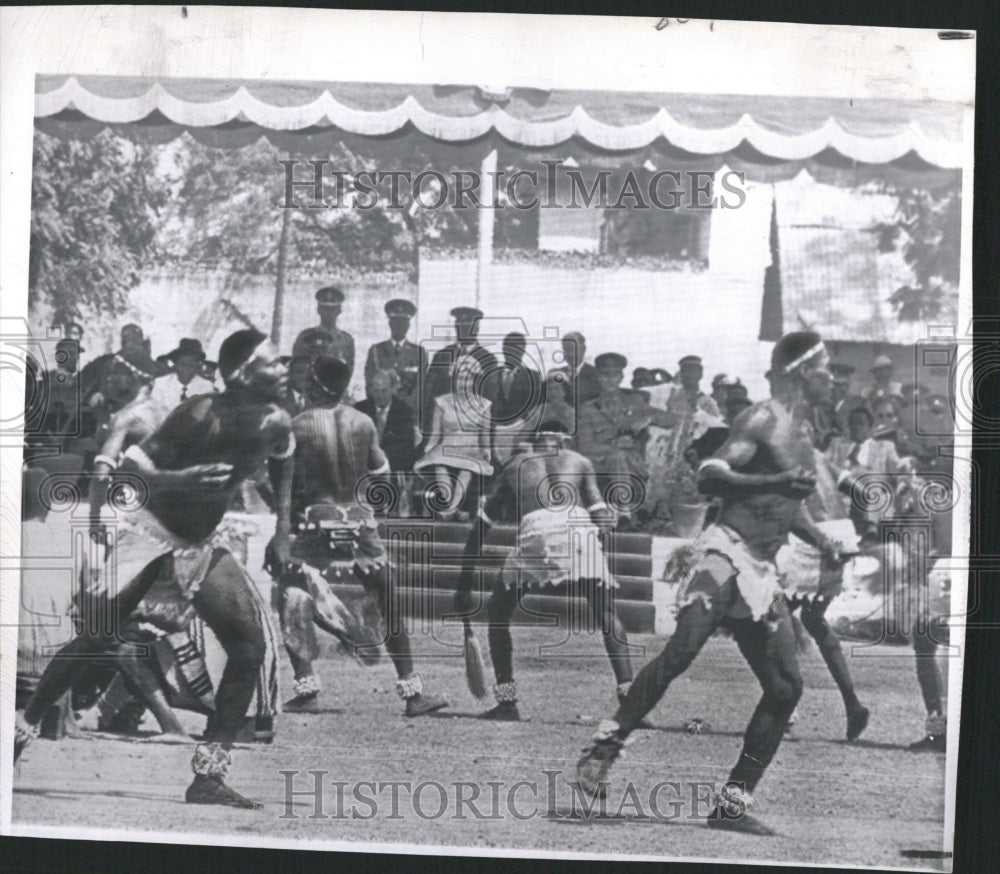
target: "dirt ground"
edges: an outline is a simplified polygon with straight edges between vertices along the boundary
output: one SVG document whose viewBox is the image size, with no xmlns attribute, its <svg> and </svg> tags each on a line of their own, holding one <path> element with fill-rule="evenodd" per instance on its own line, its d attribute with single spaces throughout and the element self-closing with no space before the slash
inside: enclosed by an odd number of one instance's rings
<svg viewBox="0 0 1000 874">
<path fill-rule="evenodd" d="M 420 661 L 425 688 L 448 695 L 453 706 L 436 717 L 405 719 L 388 660 L 368 669 L 335 652 L 318 664 L 324 686 L 318 713 L 279 715 L 275 743 L 236 749 L 230 784 L 265 805 L 261 812 L 189 806 L 182 799 L 189 777 L 190 746 L 108 738 L 33 743 L 14 774 L 13 825 L 73 826 L 128 838 L 126 831 L 212 834 L 231 841 L 347 841 L 599 854 L 606 853 L 681 858 L 708 858 L 944 869 L 950 864 L 927 857 L 943 847 L 944 755 L 908 753 L 905 746 L 922 734 L 922 711 L 911 652 L 895 647 L 850 658 L 859 692 L 874 714 L 860 742 L 846 744 L 841 699 L 815 648 L 802 657 L 806 688 L 795 723 L 758 790 L 758 817 L 778 833 L 768 838 L 711 831 L 696 817 L 706 815 L 706 784 L 724 780 L 740 749 L 742 733 L 759 696 L 758 685 L 730 639 L 714 638 L 687 673 L 676 681 L 650 718 L 655 728 L 638 732 L 611 776 L 605 816 L 584 816 L 569 785 L 576 760 L 599 719 L 614 712 L 614 685 L 599 636 L 580 634 L 565 641 L 558 629 L 514 629 L 515 661 L 523 723 L 478 722 L 474 714 L 486 708 L 466 690 L 458 627 L 435 628 L 436 643 L 416 647 L 450 655 Z M 638 664 L 657 652 L 661 639 L 638 635 Z M 287 786 L 303 794 L 315 785 L 309 771 L 321 772 L 320 819 L 314 794 L 286 797 Z M 694 736 L 683 729 L 696 716 L 709 722 L 710 730 Z M 288 665 L 282 664 L 283 695 L 292 687 Z M 190 715 L 191 730 L 201 730 L 203 719 Z M 394 791 L 390 781 L 408 781 Z"/>
</svg>

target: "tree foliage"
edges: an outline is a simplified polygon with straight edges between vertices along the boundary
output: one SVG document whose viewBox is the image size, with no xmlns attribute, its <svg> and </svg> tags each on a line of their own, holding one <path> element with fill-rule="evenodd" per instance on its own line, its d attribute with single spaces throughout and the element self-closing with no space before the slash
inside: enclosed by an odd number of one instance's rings
<svg viewBox="0 0 1000 874">
<path fill-rule="evenodd" d="M 239 150 L 216 150 L 188 141 L 178 159 L 183 180 L 176 192 L 173 218 L 166 236 L 170 257 L 179 263 L 221 267 L 243 274 L 273 274 L 277 272 L 285 193 L 285 168 L 279 162 L 289 157 L 264 139 Z M 401 185 L 400 206 L 391 206 L 385 196 L 371 209 L 352 208 L 350 183 L 345 183 L 343 205 L 311 209 L 312 194 L 297 188 L 290 212 L 291 224 L 284 268 L 291 272 L 329 272 L 334 269 L 407 271 L 415 280 L 419 247 L 442 237 L 463 242 L 475 241 L 475 216 L 450 209 L 426 209 L 415 207 L 407 185 Z M 371 161 L 340 146 L 336 154 L 312 157 L 327 160 L 324 194 L 332 203 L 336 189 L 330 170 L 350 173 L 375 168 Z M 408 159 L 406 168 L 414 175 L 434 166 L 428 158 L 416 153 Z M 302 158 L 296 168 L 295 179 L 311 178 L 312 167 Z"/>
<path fill-rule="evenodd" d="M 913 282 L 902 286 L 889 298 L 900 321 L 918 321 L 950 315 L 959 280 L 961 235 L 961 195 L 958 186 L 937 192 L 908 189 L 892 191 L 900 199 L 894 222 L 880 224 L 875 228 L 880 251 L 889 252 L 901 246 L 903 255 L 913 274 Z"/>
<path fill-rule="evenodd" d="M 169 197 L 166 182 L 157 175 L 155 151 L 125 141 L 106 131 L 89 141 L 62 141 L 37 132 L 34 139 L 29 269 L 29 288 L 33 304 L 44 300 L 51 306 L 56 323 L 79 318 L 84 311 L 94 309 L 115 315 L 124 309 L 128 291 L 139 283 L 142 270 L 157 258 L 158 217 Z"/>
</svg>

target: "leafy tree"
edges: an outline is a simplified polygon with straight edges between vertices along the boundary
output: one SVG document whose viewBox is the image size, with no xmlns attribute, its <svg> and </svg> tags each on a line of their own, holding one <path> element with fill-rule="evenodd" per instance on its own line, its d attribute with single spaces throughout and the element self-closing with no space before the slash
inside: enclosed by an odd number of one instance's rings
<svg viewBox="0 0 1000 874">
<path fill-rule="evenodd" d="M 225 267 L 239 274 L 277 274 L 284 238 L 283 268 L 292 271 L 328 271 L 333 264 L 339 269 L 374 270 L 406 270 L 415 278 L 418 246 L 443 234 L 474 239 L 475 218 L 450 209 L 428 210 L 413 207 L 407 184 L 401 184 L 401 207 L 390 207 L 385 197 L 372 209 L 350 208 L 350 179 L 344 183 L 344 205 L 313 209 L 311 194 L 299 188 L 294 193 L 297 206 L 283 208 L 285 169 L 279 162 L 289 157 L 263 138 L 256 143 L 238 150 L 215 150 L 190 141 L 179 160 L 183 179 L 176 192 L 175 213 L 167 244 L 172 257 L 179 262 Z M 326 160 L 325 194 L 331 201 L 336 190 L 330 171 L 374 169 L 373 162 L 339 144 L 334 154 L 310 156 Z M 406 167 L 414 174 L 434 166 L 426 156 L 415 154 L 407 158 Z M 312 172 L 305 159 L 300 159 L 295 179 L 307 178 Z M 389 170 L 381 161 L 376 169 Z"/>
<path fill-rule="evenodd" d="M 891 191 L 900 199 L 895 222 L 878 224 L 875 230 L 880 251 L 888 253 L 901 246 L 905 260 L 913 272 L 913 282 L 900 287 L 889 299 L 901 321 L 921 321 L 931 318 L 951 316 L 959 280 L 961 233 L 961 191 L 957 186 L 941 191 L 931 191 L 907 189 Z"/>
<path fill-rule="evenodd" d="M 29 288 L 33 305 L 47 300 L 57 323 L 76 319 L 89 309 L 116 315 L 124 309 L 128 291 L 139 283 L 142 270 L 157 258 L 158 217 L 169 196 L 166 182 L 156 174 L 156 151 L 123 140 L 106 131 L 87 141 L 62 141 L 36 131 L 34 140 L 29 268 Z"/>
</svg>

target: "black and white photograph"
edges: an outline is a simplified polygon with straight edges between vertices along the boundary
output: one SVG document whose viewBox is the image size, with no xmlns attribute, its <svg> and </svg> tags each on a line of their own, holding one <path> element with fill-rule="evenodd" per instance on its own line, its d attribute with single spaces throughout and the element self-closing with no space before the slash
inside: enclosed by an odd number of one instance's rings
<svg viewBox="0 0 1000 874">
<path fill-rule="evenodd" d="M 5 41 L 60 22 L 91 48 L 57 54 L 69 31 L 4 73 L 2 392 L 2 832 L 19 836 L 396 853 L 609 860 L 702 860 L 951 872 L 969 582 L 972 418 L 971 192 L 975 33 L 728 21 L 177 7 L 116 8 L 92 17 L 80 9 L 3 11 Z"/>
</svg>

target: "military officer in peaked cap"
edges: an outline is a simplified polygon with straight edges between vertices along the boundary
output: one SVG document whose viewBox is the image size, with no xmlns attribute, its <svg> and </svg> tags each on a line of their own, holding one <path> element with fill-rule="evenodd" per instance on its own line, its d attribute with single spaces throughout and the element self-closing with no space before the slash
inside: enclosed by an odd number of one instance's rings
<svg viewBox="0 0 1000 874">
<path fill-rule="evenodd" d="M 434 399 L 452 390 L 452 375 L 456 366 L 460 364 L 477 369 L 486 376 L 482 386 L 482 395 L 489 401 L 496 401 L 496 379 L 499 369 L 496 357 L 478 343 L 479 320 L 483 318 L 483 312 L 476 308 L 463 306 L 451 309 L 457 340 L 435 353 L 428 368 L 421 398 L 421 426 L 426 430 L 431 421 Z"/>
<path fill-rule="evenodd" d="M 428 364 L 427 354 L 423 348 L 407 339 L 406 335 L 417 307 L 407 299 L 393 299 L 386 303 L 384 309 L 389 322 L 390 338 L 375 344 L 369 350 L 365 366 L 365 381 L 366 391 L 376 371 L 394 371 L 399 378 L 395 394 L 419 414 L 418 394 L 421 376 L 426 372 Z"/>
<path fill-rule="evenodd" d="M 627 363 L 626 357 L 610 351 L 596 357 L 594 363 L 600 390 L 598 397 L 583 404 L 578 425 L 578 450 L 591 461 L 600 480 L 610 478 L 611 482 L 628 484 L 630 491 L 636 490 L 637 481 L 643 482 L 649 477 L 645 459 L 645 444 L 649 424 L 669 429 L 676 423 L 676 417 L 650 406 L 643 391 L 621 388 Z M 621 516 L 631 516 L 631 511 L 619 507 Z"/>
<path fill-rule="evenodd" d="M 342 290 L 335 286 L 325 286 L 317 291 L 315 296 L 320 323 L 319 328 L 328 333 L 332 338 L 328 348 L 323 351 L 345 362 L 353 373 L 355 359 L 355 345 L 353 336 L 337 327 L 337 320 L 340 315 L 345 296 Z M 306 341 L 315 334 L 315 329 L 307 329 L 298 335 L 292 350 L 293 357 L 301 356 L 311 357 Z M 310 330 L 313 334 L 306 336 Z"/>
</svg>

